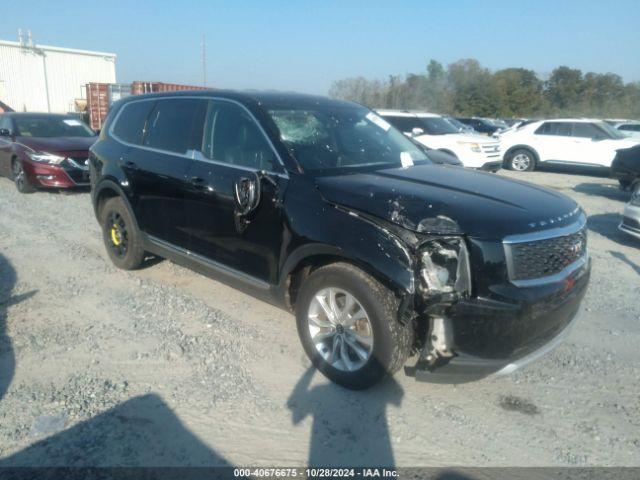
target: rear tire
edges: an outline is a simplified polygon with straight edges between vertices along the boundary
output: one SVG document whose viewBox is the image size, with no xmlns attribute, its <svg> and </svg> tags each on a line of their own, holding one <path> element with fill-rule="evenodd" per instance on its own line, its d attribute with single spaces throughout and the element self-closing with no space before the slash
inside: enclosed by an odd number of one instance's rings
<svg viewBox="0 0 640 480">
<path fill-rule="evenodd" d="M 305 280 L 300 290 L 295 307 L 298 333 L 305 351 L 315 367 L 329 379 L 346 388 L 357 390 L 368 388 L 379 382 L 386 376 L 394 373 L 404 365 L 412 349 L 414 338 L 413 324 L 403 325 L 397 319 L 399 301 L 392 291 L 358 268 L 346 263 L 336 263 L 317 269 Z M 341 313 L 331 320 L 318 298 L 322 298 L 326 305 L 331 305 L 328 292 L 335 292 L 332 313 Z M 347 300 L 350 295 L 354 300 Z"/>
<path fill-rule="evenodd" d="M 17 189 L 20 193 L 25 194 L 32 193 L 36 190 L 29 182 L 26 176 L 22 162 L 20 159 L 14 159 L 12 163 L 12 178 Z"/>
<path fill-rule="evenodd" d="M 535 170 L 536 162 L 535 156 L 530 150 L 522 148 L 524 149 L 517 149 L 511 152 L 507 160 L 507 166 L 510 170 L 519 171 L 531 171 Z"/>
<path fill-rule="evenodd" d="M 144 251 L 142 243 L 141 235 L 133 218 L 121 197 L 113 197 L 106 201 L 100 212 L 100 221 L 103 233 L 103 238 L 108 255 L 116 267 L 126 270 L 130 270 L 138 268 L 141 264 L 144 258 Z"/>
</svg>

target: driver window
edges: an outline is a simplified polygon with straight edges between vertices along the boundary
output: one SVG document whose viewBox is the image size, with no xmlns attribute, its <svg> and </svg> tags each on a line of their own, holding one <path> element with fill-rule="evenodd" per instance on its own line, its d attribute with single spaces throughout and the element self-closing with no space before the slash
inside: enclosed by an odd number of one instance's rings
<svg viewBox="0 0 640 480">
<path fill-rule="evenodd" d="M 572 136 L 582 138 L 602 138 L 604 135 L 604 133 L 600 131 L 594 125 L 590 123 L 581 122 L 573 123 Z"/>
<path fill-rule="evenodd" d="M 232 103 L 221 101 L 214 101 L 209 111 L 206 126 L 203 150 L 204 155 L 209 159 L 228 164 L 252 169 L 272 171 L 277 170 L 277 162 L 274 152 L 253 118 L 241 107 Z"/>
</svg>

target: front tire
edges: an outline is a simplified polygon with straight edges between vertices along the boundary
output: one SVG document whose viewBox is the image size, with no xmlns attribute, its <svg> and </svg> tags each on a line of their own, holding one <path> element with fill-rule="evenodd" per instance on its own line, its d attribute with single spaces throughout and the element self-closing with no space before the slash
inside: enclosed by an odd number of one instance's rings
<svg viewBox="0 0 640 480">
<path fill-rule="evenodd" d="M 519 171 L 534 171 L 536 164 L 535 155 L 529 150 L 525 149 L 517 149 L 510 154 L 507 161 L 507 166 L 510 170 Z"/>
<path fill-rule="evenodd" d="M 142 241 L 140 233 L 134 220 L 121 197 L 113 197 L 106 201 L 100 212 L 101 224 L 103 234 L 103 238 L 108 255 L 116 267 L 126 270 L 130 270 L 138 268 L 141 264 L 144 258 L 144 250 L 142 246 Z"/>
<path fill-rule="evenodd" d="M 12 164 L 12 177 L 15 185 L 18 191 L 23 194 L 33 193 L 35 191 L 34 187 L 30 184 L 28 179 L 26 176 L 23 165 L 21 160 L 15 158 Z"/>
<path fill-rule="evenodd" d="M 369 275 L 350 264 L 337 263 L 317 269 L 303 283 L 296 304 L 296 316 L 298 333 L 306 354 L 317 369 L 332 381 L 347 388 L 358 390 L 370 387 L 382 380 L 386 375 L 394 373 L 404 365 L 411 351 L 414 336 L 412 324 L 402 325 L 397 318 L 399 301 L 391 291 Z"/>
</svg>

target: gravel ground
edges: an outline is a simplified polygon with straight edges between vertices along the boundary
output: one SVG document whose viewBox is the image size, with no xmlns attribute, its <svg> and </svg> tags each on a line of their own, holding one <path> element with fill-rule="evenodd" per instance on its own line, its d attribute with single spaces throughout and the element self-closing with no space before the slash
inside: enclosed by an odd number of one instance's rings
<svg viewBox="0 0 640 480">
<path fill-rule="evenodd" d="M 109 263 L 87 193 L 67 195 L 43 192 L 20 196 L 8 179 L 0 179 L 0 465 L 154 465 L 303 465 L 309 462 L 326 464 L 424 466 L 551 466 L 640 465 L 640 305 L 640 242 L 616 230 L 627 194 L 618 191 L 616 183 L 608 178 L 535 172 L 530 174 L 501 173 L 555 188 L 575 198 L 588 212 L 593 276 L 576 328 L 567 342 L 545 358 L 511 375 L 460 385 L 421 384 L 401 374 L 373 390 L 357 393 L 337 388 L 312 371 L 299 344 L 292 315 L 167 261 L 150 261 L 146 268 L 133 272 L 118 271 Z"/>
</svg>

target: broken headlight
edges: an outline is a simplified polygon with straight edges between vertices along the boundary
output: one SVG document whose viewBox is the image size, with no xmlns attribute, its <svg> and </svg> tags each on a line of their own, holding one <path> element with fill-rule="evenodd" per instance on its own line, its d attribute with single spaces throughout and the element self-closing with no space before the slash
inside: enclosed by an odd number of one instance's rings
<svg viewBox="0 0 640 480">
<path fill-rule="evenodd" d="M 457 292 L 459 294 L 471 293 L 471 282 L 469 256 L 465 241 L 462 237 L 444 237 L 430 240 L 423 244 L 420 250 L 420 276 L 426 294 L 444 294 Z"/>
</svg>

